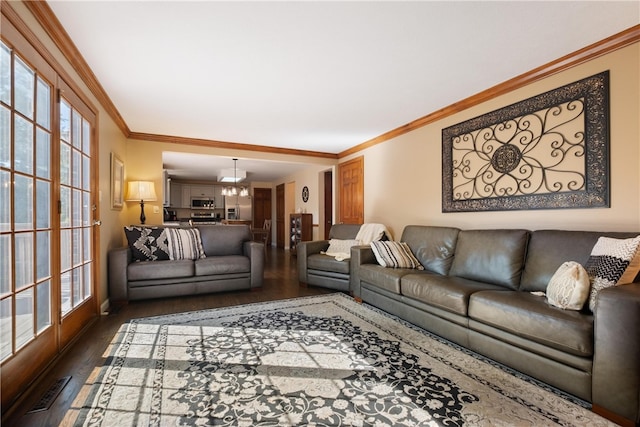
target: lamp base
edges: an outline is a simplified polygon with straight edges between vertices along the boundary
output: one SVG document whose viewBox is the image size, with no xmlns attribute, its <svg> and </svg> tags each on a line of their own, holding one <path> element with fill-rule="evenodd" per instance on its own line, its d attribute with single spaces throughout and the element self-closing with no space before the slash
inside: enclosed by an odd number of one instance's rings
<svg viewBox="0 0 640 427">
<path fill-rule="evenodd" d="M 140 206 L 141 207 L 140 222 L 142 224 L 144 224 L 146 220 L 146 217 L 144 213 L 144 203 L 141 199 Z"/>
</svg>

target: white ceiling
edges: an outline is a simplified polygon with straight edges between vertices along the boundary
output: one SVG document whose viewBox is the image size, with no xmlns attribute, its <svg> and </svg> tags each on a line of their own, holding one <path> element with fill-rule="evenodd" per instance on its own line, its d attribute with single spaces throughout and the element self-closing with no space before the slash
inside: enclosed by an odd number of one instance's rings
<svg viewBox="0 0 640 427">
<path fill-rule="evenodd" d="M 639 23 L 640 5 L 639 1 L 531 1 L 527 2 L 395 1 L 68 1 L 52 0 L 48 2 L 130 128 L 136 132 L 335 153 L 343 151 Z"/>
</svg>

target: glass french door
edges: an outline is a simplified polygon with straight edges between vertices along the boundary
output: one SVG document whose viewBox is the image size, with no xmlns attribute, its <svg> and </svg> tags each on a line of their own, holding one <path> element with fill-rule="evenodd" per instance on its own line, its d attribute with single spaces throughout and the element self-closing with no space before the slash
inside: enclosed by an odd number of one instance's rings
<svg viewBox="0 0 640 427">
<path fill-rule="evenodd" d="M 11 43 L 1 40 L 0 45 L 0 360 L 2 407 L 43 369 L 98 311 L 94 296 L 95 270 L 94 251 L 97 234 L 93 226 L 95 182 L 94 166 L 94 143 L 95 115 L 41 58 L 28 49 L 24 57 Z"/>
</svg>

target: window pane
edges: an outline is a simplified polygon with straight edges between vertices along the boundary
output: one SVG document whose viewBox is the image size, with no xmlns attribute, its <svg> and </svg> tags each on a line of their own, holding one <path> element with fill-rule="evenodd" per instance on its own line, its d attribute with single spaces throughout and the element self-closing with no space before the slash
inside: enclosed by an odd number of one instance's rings
<svg viewBox="0 0 640 427">
<path fill-rule="evenodd" d="M 48 181 L 36 180 L 36 227 L 39 229 L 50 227 L 50 185 Z"/>
<path fill-rule="evenodd" d="M 14 84 L 15 92 L 15 99 L 14 108 L 21 113 L 30 119 L 34 118 L 33 112 L 34 108 L 34 90 L 35 76 L 33 71 L 18 57 L 15 57 L 15 80 Z"/>
<path fill-rule="evenodd" d="M 15 158 L 14 163 L 14 170 L 31 174 L 33 173 L 33 127 L 32 123 L 16 115 L 15 118 L 14 154 Z"/>
<path fill-rule="evenodd" d="M 8 172 L 0 171 L 0 232 L 5 231 L 11 231 L 11 212 L 12 208 L 11 191 L 11 174 Z"/>
<path fill-rule="evenodd" d="M 68 313 L 71 309 L 71 271 L 67 271 L 61 275 L 61 308 L 62 314 Z"/>
<path fill-rule="evenodd" d="M 60 176 L 61 184 L 67 185 L 71 185 L 71 155 L 70 146 L 66 144 L 62 143 L 60 147 Z"/>
<path fill-rule="evenodd" d="M 73 239 L 72 245 L 73 267 L 80 265 L 82 262 L 82 228 L 74 228 L 72 231 L 72 237 Z"/>
<path fill-rule="evenodd" d="M 0 235 L 0 295 L 3 296 L 11 291 L 12 258 L 11 251 L 11 235 Z"/>
<path fill-rule="evenodd" d="M 72 125 L 73 131 L 72 140 L 74 148 L 82 149 L 82 136 L 81 132 L 82 128 L 82 118 L 80 114 L 75 110 L 73 110 L 73 118 Z"/>
<path fill-rule="evenodd" d="M 11 105 L 11 51 L 4 43 L 0 43 L 0 100 L 8 105 Z"/>
<path fill-rule="evenodd" d="M 8 298 L 0 301 L 0 359 L 3 360 L 12 354 L 12 311 L 11 306 L 12 298 Z"/>
<path fill-rule="evenodd" d="M 61 230 L 61 234 L 60 236 L 61 242 L 60 246 L 61 252 L 61 271 L 68 271 L 71 267 L 71 230 Z"/>
<path fill-rule="evenodd" d="M 83 178 L 82 189 L 88 191 L 90 190 L 90 158 L 86 156 L 83 155 L 83 163 L 82 168 Z"/>
<path fill-rule="evenodd" d="M 82 266 L 73 269 L 73 307 L 76 307 L 82 300 L 83 280 L 83 270 Z"/>
<path fill-rule="evenodd" d="M 82 194 L 81 190 L 72 189 L 73 197 L 72 212 L 72 216 L 73 222 L 72 220 L 73 227 L 80 227 L 82 224 Z"/>
<path fill-rule="evenodd" d="M 83 229 L 84 240 L 83 245 L 83 261 L 86 262 L 91 261 L 92 257 L 91 256 L 91 234 L 92 230 L 91 227 L 87 227 Z"/>
<path fill-rule="evenodd" d="M 50 160 L 51 153 L 50 146 L 50 134 L 40 128 L 37 128 L 36 133 L 36 176 L 43 178 L 50 178 L 50 167 L 51 169 Z"/>
<path fill-rule="evenodd" d="M 42 231 L 36 233 L 36 257 L 37 261 L 36 272 L 37 281 L 40 281 L 49 277 L 51 273 L 50 272 L 50 231 Z"/>
<path fill-rule="evenodd" d="M 20 175 L 15 175 L 14 200 L 14 222 L 16 230 L 28 230 L 33 229 L 33 179 L 31 178 Z"/>
<path fill-rule="evenodd" d="M 37 315 L 36 319 L 37 323 L 37 332 L 39 333 L 44 329 L 51 324 L 51 303 L 50 280 L 42 283 L 37 286 Z"/>
<path fill-rule="evenodd" d="M 34 250 L 33 233 L 29 232 L 30 233 L 15 233 L 15 285 L 17 289 L 34 284 L 34 269 L 33 260 Z"/>
<path fill-rule="evenodd" d="M 90 193 L 85 191 L 84 193 L 83 191 L 83 211 L 82 218 L 83 216 L 82 226 L 91 226 Z"/>
<path fill-rule="evenodd" d="M 38 124 L 46 129 L 50 130 L 50 124 L 51 114 L 50 110 L 51 102 L 51 98 L 50 94 L 51 90 L 50 86 L 44 81 L 38 77 L 37 86 L 37 109 L 36 120 Z"/>
<path fill-rule="evenodd" d="M 77 188 L 81 188 L 81 174 L 82 172 L 81 155 L 79 151 L 75 149 L 72 149 L 72 186 Z"/>
<path fill-rule="evenodd" d="M 69 187 L 61 186 L 60 189 L 60 227 L 71 227 L 71 190 Z"/>
<path fill-rule="evenodd" d="M 91 132 L 90 123 L 87 121 L 83 119 L 83 146 L 82 150 L 86 155 L 90 155 L 91 153 Z"/>
<path fill-rule="evenodd" d="M 16 294 L 15 306 L 16 336 L 16 348 L 19 348 L 30 341 L 34 336 L 34 295 L 33 288 L 30 288 Z"/>
<path fill-rule="evenodd" d="M 82 299 L 86 299 L 92 295 L 91 282 L 92 284 L 92 271 L 91 267 L 92 265 L 93 264 L 89 263 L 84 265 L 84 295 L 83 293 L 84 298 Z"/>
<path fill-rule="evenodd" d="M 11 123 L 11 115 L 10 110 L 0 105 L 0 167 L 11 168 L 11 132 L 12 128 Z"/>
<path fill-rule="evenodd" d="M 71 110 L 69 104 L 65 100 L 61 100 L 60 105 L 60 138 L 64 141 L 70 143 L 71 121 Z"/>
</svg>

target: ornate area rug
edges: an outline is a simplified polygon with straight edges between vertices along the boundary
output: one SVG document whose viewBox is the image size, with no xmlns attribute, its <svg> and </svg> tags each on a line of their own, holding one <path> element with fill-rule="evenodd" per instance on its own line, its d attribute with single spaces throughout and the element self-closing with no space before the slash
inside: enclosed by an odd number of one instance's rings
<svg viewBox="0 0 640 427">
<path fill-rule="evenodd" d="M 114 342 L 113 350 L 81 411 L 76 425 L 99 426 L 151 425 L 308 426 L 446 426 L 467 425 L 540 426 L 544 425 L 587 426 L 611 425 L 608 421 L 592 413 L 583 403 L 520 376 L 513 375 L 500 367 L 366 305 L 361 305 L 341 294 L 327 295 L 137 319 L 123 325 Z"/>
</svg>

